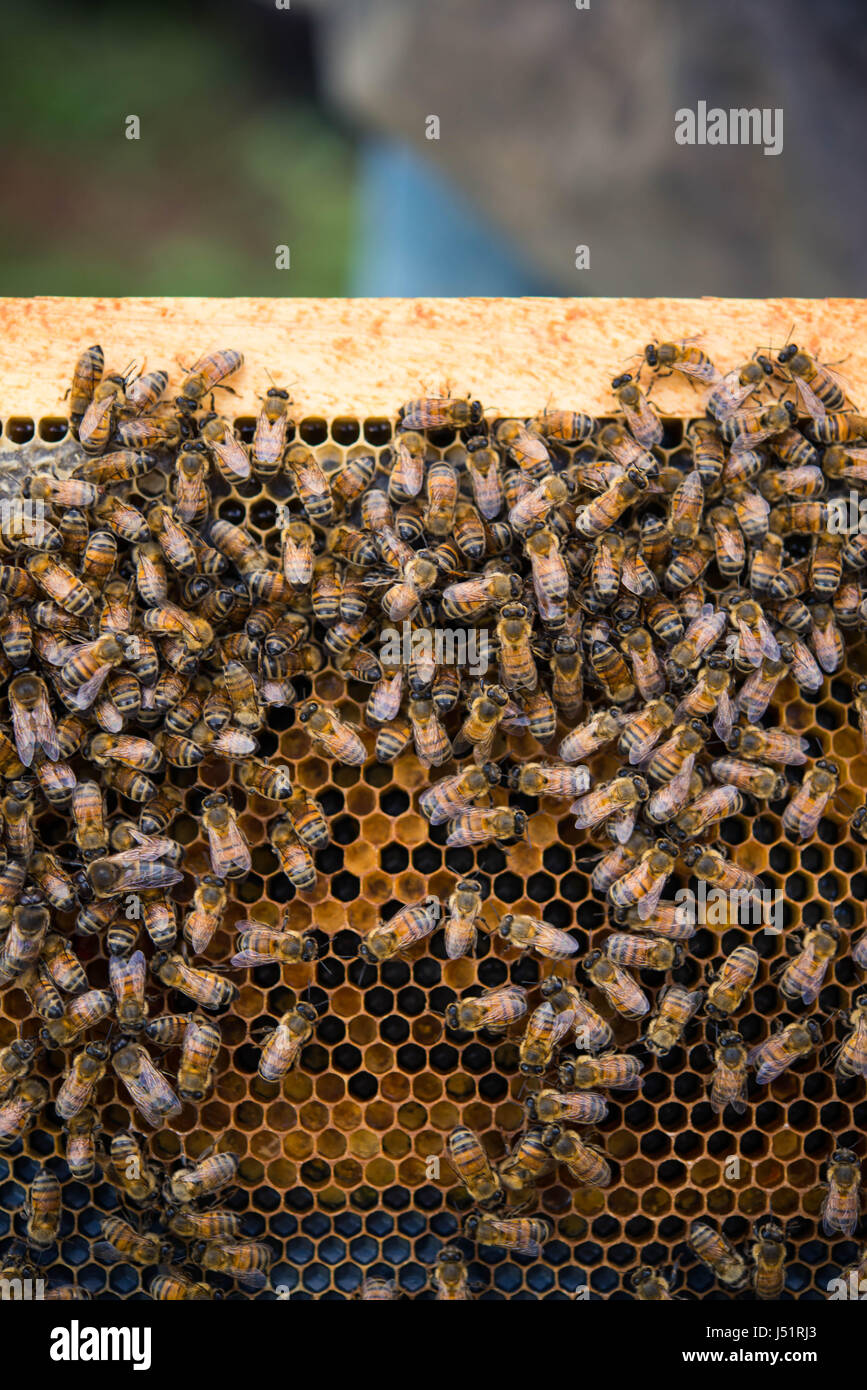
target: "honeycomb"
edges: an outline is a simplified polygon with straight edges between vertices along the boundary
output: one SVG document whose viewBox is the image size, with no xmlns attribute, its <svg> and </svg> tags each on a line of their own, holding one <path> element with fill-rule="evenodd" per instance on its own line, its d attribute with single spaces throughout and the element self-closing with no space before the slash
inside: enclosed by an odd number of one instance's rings
<svg viewBox="0 0 867 1390">
<path fill-rule="evenodd" d="M 223 1040 L 215 1089 L 198 1110 L 188 1104 L 172 1128 L 147 1134 L 148 1151 L 160 1163 L 200 1154 L 216 1141 L 240 1157 L 237 1185 L 224 1204 L 243 1214 L 243 1232 L 270 1244 L 275 1256 L 268 1289 L 253 1296 L 216 1274 L 210 1280 L 230 1298 L 350 1298 L 366 1276 L 395 1279 L 402 1295 L 431 1299 L 430 1270 L 438 1250 L 456 1237 L 470 1202 L 445 1160 L 445 1136 L 459 1122 L 480 1134 L 491 1156 L 502 1157 L 524 1127 L 525 1079 L 518 1074 L 517 1036 L 492 1043 L 484 1033 L 458 1045 L 443 1027 L 445 1005 L 472 987 L 514 982 L 532 988 L 556 965 L 517 954 L 505 941 L 481 931 L 475 955 L 449 962 L 439 932 L 404 955 L 375 968 L 358 959 L 359 938 L 379 918 L 430 893 L 447 897 L 456 877 L 472 873 L 484 885 L 487 919 L 527 911 L 574 932 L 584 952 L 600 944 L 608 930 L 604 902 L 590 891 L 586 858 L 594 842 L 556 802 L 510 794 L 511 803 L 532 813 L 528 840 L 513 846 L 445 849 L 446 826 L 430 827 L 416 807 L 428 774 L 411 751 L 392 764 L 335 765 L 312 751 L 294 708 L 268 708 L 260 755 L 280 755 L 296 782 L 320 798 L 333 842 L 317 854 L 317 888 L 299 893 L 281 872 L 265 831 L 280 807 L 244 792 L 227 762 L 172 774 L 186 802 L 172 832 L 185 849 L 185 877 L 174 893 L 184 906 L 209 859 L 197 817 L 202 799 L 213 788 L 230 794 L 253 853 L 253 873 L 230 886 L 230 907 L 206 958 L 225 962 L 233 951 L 233 923 L 248 915 L 275 926 L 286 903 L 289 927 L 315 930 L 321 958 L 310 966 L 263 966 L 237 976 L 241 995 L 220 1023 Z M 823 1239 L 816 1219 L 823 1199 L 823 1165 L 837 1146 L 856 1144 L 867 1122 L 862 1082 L 834 1079 L 829 1028 L 823 1051 L 752 1092 L 744 1115 L 714 1116 L 707 1099 L 714 1045 L 709 1023 L 692 1021 L 682 1045 L 663 1058 L 647 1057 L 640 1093 L 611 1092 L 608 1118 L 597 1127 L 615 1177 L 607 1192 L 577 1187 L 562 1170 L 541 1182 L 536 1210 L 552 1222 L 551 1238 L 537 1260 L 463 1244 L 476 1297 L 487 1299 L 629 1298 L 628 1274 L 640 1263 L 679 1267 L 674 1289 L 681 1298 L 730 1298 L 684 1244 L 691 1220 L 706 1217 L 738 1245 L 761 1213 L 790 1221 L 786 1297 L 813 1300 L 857 1253 L 856 1241 Z M 849 647 L 846 665 L 811 699 L 789 678 L 778 689 L 763 723 L 808 736 L 810 757 L 831 756 L 841 768 L 841 790 L 812 843 L 796 848 L 782 836 L 779 802 L 752 819 L 731 817 L 720 832 L 738 861 L 784 893 L 786 930 L 834 916 L 843 939 L 816 1008 L 824 1016 L 849 1007 L 861 986 L 846 943 L 865 926 L 865 849 L 850 838 L 842 810 L 862 801 L 867 765 L 851 703 L 853 684 L 867 669 L 864 643 Z M 21 1156 L 0 1156 L 0 1240 L 8 1237 L 40 1160 L 63 1181 L 63 1213 L 57 1260 L 39 1270 L 49 1281 L 74 1282 L 97 1299 L 143 1299 L 151 1271 L 97 1261 L 92 1250 L 103 1214 L 118 1210 L 118 1194 L 104 1175 L 90 1185 L 69 1177 L 59 1128 L 44 1111 Z M 749 939 L 761 956 L 760 972 L 736 1020 L 748 1046 L 761 1039 L 781 1008 L 773 977 L 785 958 L 784 938 L 746 929 L 698 931 L 674 980 L 692 987 L 739 942 Z M 320 1007 L 320 1020 L 298 1066 L 277 1087 L 258 1080 L 256 1036 L 302 995 Z M 282 477 L 265 484 L 254 478 L 238 492 L 213 479 L 214 514 L 247 528 L 273 553 L 279 553 L 279 511 L 291 488 Z M 329 472 L 354 453 L 387 450 L 394 421 L 309 418 L 295 428 Z M 299 701 L 311 693 L 357 723 L 370 690 L 327 666 L 311 678 L 296 678 Z M 63 446 L 65 420 L 7 420 L 4 443 L 20 452 L 23 468 Z M 106 1137 L 142 1123 L 111 1073 L 96 1093 Z M 0 1045 L 32 1018 L 24 993 L 12 985 L 1 994 Z M 97 936 L 76 942 L 91 985 L 106 985 L 107 967 Z M 662 451 L 670 463 L 687 462 L 683 420 L 667 418 Z M 132 485 L 128 498 L 139 506 L 166 486 L 157 471 Z M 603 1002 L 619 1050 L 636 1041 L 641 1025 L 613 1017 Z M 149 981 L 152 1016 L 181 1007 L 181 999 Z M 540 746 L 527 734 L 508 739 L 513 763 L 539 756 Z M 449 457 L 453 434 L 431 433 L 429 457 Z M 50 811 L 40 818 L 43 833 L 63 838 L 67 822 Z M 60 1053 L 41 1058 L 39 1073 L 56 1086 Z M 241 439 L 251 438 L 254 419 L 235 420 Z M 160 1061 L 170 1075 L 177 1066 L 177 1049 Z M 563 454 L 595 457 L 593 444 Z M 682 870 L 665 895 L 688 882 Z"/>
</svg>

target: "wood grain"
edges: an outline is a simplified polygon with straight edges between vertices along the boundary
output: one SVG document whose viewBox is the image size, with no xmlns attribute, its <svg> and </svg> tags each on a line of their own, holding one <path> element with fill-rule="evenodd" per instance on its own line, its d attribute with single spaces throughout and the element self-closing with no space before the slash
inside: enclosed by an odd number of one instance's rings
<svg viewBox="0 0 867 1390">
<path fill-rule="evenodd" d="M 650 338 L 677 339 L 700 334 L 702 346 L 723 370 L 738 364 L 760 345 L 782 346 L 794 325 L 794 339 L 827 362 L 845 359 L 840 370 L 858 404 L 867 403 L 867 300 L 585 299 L 385 299 L 369 300 L 148 298 L 92 299 L 38 297 L 0 300 L 0 417 L 61 415 L 74 361 L 85 345 L 102 343 L 108 365 L 123 369 L 132 359 L 171 371 L 173 387 L 196 356 L 219 347 L 236 347 L 245 353 L 245 368 L 231 380 L 237 392 L 231 406 L 236 415 L 254 414 L 271 375 L 276 385 L 288 385 L 301 415 L 392 416 L 404 400 L 448 386 L 456 395 L 469 393 L 505 414 L 528 415 L 547 404 L 604 413 L 612 408 L 608 382 Z M 692 413 L 700 397 L 678 376 L 659 382 L 653 397 L 667 414 Z"/>
</svg>

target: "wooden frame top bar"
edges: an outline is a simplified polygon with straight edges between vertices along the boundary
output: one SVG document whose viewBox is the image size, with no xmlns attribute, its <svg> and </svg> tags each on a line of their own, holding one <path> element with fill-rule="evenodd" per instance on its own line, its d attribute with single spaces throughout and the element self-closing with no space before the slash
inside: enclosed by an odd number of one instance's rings
<svg viewBox="0 0 867 1390">
<path fill-rule="evenodd" d="M 245 353 L 245 366 L 231 381 L 238 395 L 225 398 L 233 415 L 255 415 L 268 385 L 289 386 L 298 413 L 313 416 L 391 417 L 404 400 L 449 389 L 454 395 L 471 395 L 504 415 L 528 416 L 547 405 L 604 414 L 611 411 L 610 378 L 639 364 L 635 356 L 651 338 L 678 340 L 700 334 L 701 345 L 723 371 L 740 364 L 759 346 L 781 347 L 789 335 L 825 362 L 836 363 L 857 404 L 867 404 L 867 300 L 586 299 L 249 299 L 161 298 L 93 299 L 40 297 L 0 300 L 0 419 L 65 415 L 64 397 L 77 356 L 88 344 L 102 343 L 108 367 L 122 369 L 133 360 L 171 371 L 171 392 L 197 355 L 229 346 Z M 655 385 L 653 398 L 664 414 L 694 414 L 701 398 L 678 374 Z"/>
</svg>

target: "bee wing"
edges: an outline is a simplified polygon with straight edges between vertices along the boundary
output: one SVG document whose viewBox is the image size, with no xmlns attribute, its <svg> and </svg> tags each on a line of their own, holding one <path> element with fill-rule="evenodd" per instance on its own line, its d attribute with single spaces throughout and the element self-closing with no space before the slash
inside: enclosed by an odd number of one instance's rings
<svg viewBox="0 0 867 1390">
<path fill-rule="evenodd" d="M 723 741 L 727 741 L 730 736 L 734 725 L 735 711 L 729 692 L 725 690 L 720 697 L 715 715 L 713 724 L 714 730 Z"/>
<path fill-rule="evenodd" d="M 253 950 L 244 950 L 237 953 L 231 958 L 230 965 L 234 968 L 246 968 L 278 962 L 280 958 L 272 953 L 264 953 Z"/>
<path fill-rule="evenodd" d="M 95 1243 L 92 1248 L 93 1255 L 101 1262 L 109 1264 L 114 1264 L 127 1261 L 128 1257 L 121 1252 L 110 1242 L 106 1240 L 102 1240 Z"/>
<path fill-rule="evenodd" d="M 183 879 L 183 874 L 168 864 L 157 864 L 146 869 L 143 864 L 140 872 L 136 872 L 136 865 L 130 864 L 124 868 L 123 883 L 123 890 L 132 892 L 137 891 L 159 891 L 179 883 Z"/>
<path fill-rule="evenodd" d="M 652 887 L 636 905 L 638 915 L 643 922 L 650 918 L 658 907 L 667 874 L 659 877 Z"/>
<path fill-rule="evenodd" d="M 653 728 L 629 750 L 629 764 L 635 766 L 645 761 L 648 757 L 661 736 L 663 729 Z"/>
<path fill-rule="evenodd" d="M 760 667 L 763 656 L 762 646 L 759 638 L 744 621 L 739 620 L 738 623 L 740 655 L 755 667 Z"/>
<path fill-rule="evenodd" d="M 77 709 L 84 710 L 89 708 L 94 702 L 105 680 L 112 668 L 110 664 L 104 664 L 97 669 L 93 676 L 73 691 L 66 693 L 66 697 Z"/>
<path fill-rule="evenodd" d="M 122 999 L 127 979 L 131 980 L 132 988 L 137 998 L 143 999 L 144 995 L 146 976 L 146 966 L 144 954 L 139 950 L 127 960 L 112 956 L 109 962 L 109 974 L 111 986 L 117 1000 Z"/>
<path fill-rule="evenodd" d="M 770 660 L 780 660 L 780 650 L 779 645 L 770 628 L 764 616 L 759 618 L 758 631 L 758 636 L 762 654 Z"/>
<path fill-rule="evenodd" d="M 796 388 L 806 413 L 816 420 L 823 419 L 827 413 L 825 405 L 813 391 L 809 384 L 800 377 L 794 377 Z"/>
<path fill-rule="evenodd" d="M 25 766 L 30 767 L 32 763 L 36 748 L 35 719 L 12 698 L 10 704 L 13 728 L 16 746 L 20 760 Z"/>
<path fill-rule="evenodd" d="M 609 818 L 608 826 L 618 844 L 625 845 L 633 833 L 636 817 L 636 809 L 632 808 L 616 813 Z"/>
<path fill-rule="evenodd" d="M 137 1077 L 123 1077 L 122 1080 L 134 1103 L 147 1122 L 154 1128 L 161 1128 L 168 1118 L 181 1113 L 182 1105 L 159 1073 L 155 1073 L 159 1078 L 160 1086 L 155 1089 L 150 1082 L 142 1079 L 141 1074 Z M 167 1093 L 172 1097 L 172 1102 L 167 1106 L 156 1103 Z"/>
</svg>

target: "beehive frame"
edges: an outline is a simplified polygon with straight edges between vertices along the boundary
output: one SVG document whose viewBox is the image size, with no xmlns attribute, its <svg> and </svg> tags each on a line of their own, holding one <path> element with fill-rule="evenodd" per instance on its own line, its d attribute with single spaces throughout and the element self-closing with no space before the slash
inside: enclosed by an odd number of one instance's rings
<svg viewBox="0 0 867 1390">
<path fill-rule="evenodd" d="M 579 929 L 582 944 L 598 945 L 607 914 L 577 863 L 588 840 L 554 802 L 535 807 L 527 844 L 448 852 L 418 812 L 415 795 L 427 777 L 412 753 L 392 765 L 329 769 L 288 711 L 271 711 L 262 753 L 280 752 L 299 782 L 323 799 L 336 843 L 322 854 L 316 891 L 290 894 L 290 925 L 317 928 L 324 951 L 318 966 L 252 971 L 224 1024 L 217 1088 L 198 1114 L 188 1105 L 175 1128 L 193 1156 L 217 1138 L 243 1158 L 236 1204 L 249 1235 L 268 1235 L 276 1251 L 272 1282 L 298 1297 L 348 1297 L 365 1273 L 396 1278 L 405 1294 L 429 1297 L 429 1263 L 453 1235 L 465 1204 L 443 1157 L 444 1137 L 459 1119 L 483 1135 L 493 1154 L 501 1154 L 524 1123 L 514 1041 L 456 1043 L 444 1034 L 441 1013 L 454 992 L 511 978 L 530 985 L 552 970 L 483 935 L 476 957 L 447 963 L 438 940 L 374 971 L 357 960 L 358 935 L 396 904 L 450 891 L 455 875 L 476 867 L 490 888 L 486 916 L 562 901 L 564 925 Z M 793 323 L 799 340 L 844 366 L 855 400 L 867 400 L 867 305 L 851 301 L 108 301 L 0 301 L 0 460 L 9 467 L 17 438 L 55 439 L 73 359 L 85 344 L 100 341 L 114 366 L 148 354 L 148 366 L 172 368 L 215 346 L 238 346 L 247 358 L 227 411 L 247 429 L 269 380 L 291 386 L 299 432 L 324 462 L 386 448 L 398 403 L 447 382 L 506 415 L 529 415 L 547 403 L 611 414 L 606 383 L 648 339 L 702 334 L 702 347 L 727 367 L 762 343 L 783 344 Z M 817 1236 L 821 1167 L 837 1143 L 855 1141 L 867 1118 L 862 1082 L 836 1083 L 831 1068 L 805 1062 L 750 1099 L 747 1114 L 725 1125 L 705 1103 L 710 1067 L 703 1026 L 693 1025 L 685 1048 L 647 1065 L 639 1097 L 615 1097 L 601 1131 L 618 1176 L 610 1192 L 577 1191 L 560 1177 L 543 1185 L 538 1209 L 556 1224 L 543 1258 L 529 1262 L 475 1251 L 471 1272 L 482 1297 L 570 1297 L 587 1284 L 593 1297 L 627 1297 L 627 1275 L 643 1259 L 666 1266 L 681 1255 L 688 1222 L 705 1213 L 738 1241 L 765 1210 L 804 1222 L 790 1231 L 789 1297 L 817 1298 L 857 1247 Z M 850 710 L 852 678 L 867 672 L 867 653 L 859 643 L 813 704 L 787 680 L 771 706 L 783 727 L 809 735 L 842 769 L 838 806 L 823 822 L 822 843 L 799 849 L 781 839 L 778 813 L 726 827 L 735 858 L 787 893 L 789 926 L 835 914 L 847 941 L 864 929 L 865 849 L 850 838 L 844 812 L 863 800 L 867 764 Z M 60 1257 L 47 1276 L 73 1277 L 96 1297 L 140 1297 L 143 1285 L 131 1265 L 106 1270 L 91 1255 L 101 1210 L 114 1209 L 111 1186 L 66 1181 Z M 326 1005 L 314 1042 L 275 1098 L 258 1087 L 250 1035 L 315 976 L 314 998 Z M 214 961 L 231 955 L 231 923 L 245 914 L 276 922 L 275 867 L 263 830 L 275 807 L 252 797 L 241 818 L 254 852 L 254 869 L 207 954 Z M 59 1126 L 39 1123 L 23 1156 L 0 1160 L 0 1235 L 7 1234 L 37 1159 L 59 1153 Z M 763 966 L 738 1023 L 748 1041 L 756 1040 L 779 999 L 769 980 L 783 956 L 783 940 L 755 934 Z M 653 392 L 667 425 L 665 451 L 675 457 L 698 398 L 674 377 Z M 254 483 L 245 497 L 220 502 L 271 544 L 278 523 L 267 485 Z M 313 678 L 313 692 L 357 721 L 366 695 L 328 667 Z M 819 1004 L 826 1013 L 849 1005 L 861 982 L 843 948 Z M 738 941 L 702 931 L 691 943 L 684 983 Z M 725 1297 L 704 1268 L 686 1256 L 679 1284 L 690 1296 Z M 204 872 L 207 854 L 190 815 L 176 826 L 190 873 Z M 30 1013 L 22 992 L 7 988 L 0 1002 L 0 1044 Z M 130 1108 L 108 1080 L 101 1098 L 108 1133 L 128 1122 Z M 168 1162 L 179 1149 L 170 1130 L 151 1136 L 151 1153 Z M 231 768 L 208 762 L 200 780 L 220 788 Z M 510 744 L 516 760 L 539 754 L 528 736 Z M 628 1046 L 639 1026 L 619 1023 L 616 1041 Z"/>
</svg>

